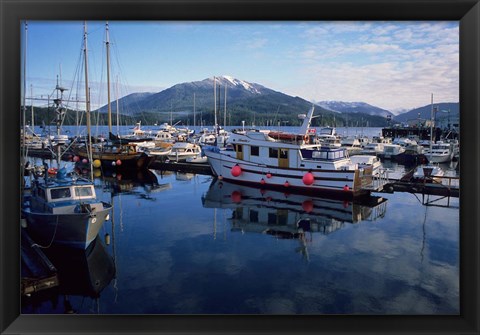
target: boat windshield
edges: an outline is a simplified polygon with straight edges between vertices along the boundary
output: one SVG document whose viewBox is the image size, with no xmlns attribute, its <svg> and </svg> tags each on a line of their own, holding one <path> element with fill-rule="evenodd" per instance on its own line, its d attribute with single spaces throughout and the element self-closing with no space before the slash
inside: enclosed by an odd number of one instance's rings
<svg viewBox="0 0 480 335">
<path fill-rule="evenodd" d="M 52 200 L 65 199 L 71 198 L 71 192 L 69 187 L 62 187 L 64 188 L 59 188 L 51 189 L 50 191 L 50 195 Z"/>
<path fill-rule="evenodd" d="M 80 187 L 75 187 L 75 196 L 78 197 L 92 197 L 93 195 L 93 188 L 90 186 L 84 186 Z"/>
</svg>

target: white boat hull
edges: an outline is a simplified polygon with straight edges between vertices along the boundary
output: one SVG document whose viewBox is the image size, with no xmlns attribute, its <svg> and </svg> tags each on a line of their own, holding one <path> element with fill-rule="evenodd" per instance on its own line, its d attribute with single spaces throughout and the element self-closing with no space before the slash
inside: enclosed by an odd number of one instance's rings
<svg viewBox="0 0 480 335">
<path fill-rule="evenodd" d="M 212 151 L 204 151 L 207 157 L 213 172 L 218 178 L 230 181 L 236 183 L 275 188 L 280 188 L 286 192 L 290 190 L 304 192 L 315 192 L 319 195 L 323 193 L 343 197 L 351 197 L 365 193 L 358 186 L 356 182 L 358 178 L 358 171 L 352 170 L 324 170 L 288 168 L 288 169 L 264 165 L 254 164 Z M 314 177 L 314 182 L 310 185 L 305 184 L 303 180 L 304 175 L 310 171 Z M 238 176 L 232 170 L 237 164 L 240 168 L 241 172 Z"/>
</svg>

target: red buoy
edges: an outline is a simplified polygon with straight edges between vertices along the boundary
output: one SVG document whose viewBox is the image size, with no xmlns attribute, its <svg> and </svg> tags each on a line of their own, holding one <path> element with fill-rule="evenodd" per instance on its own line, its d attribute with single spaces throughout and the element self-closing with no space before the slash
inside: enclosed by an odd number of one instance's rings
<svg viewBox="0 0 480 335">
<path fill-rule="evenodd" d="M 305 185 L 312 185 L 314 181 L 314 177 L 312 173 L 311 172 L 307 172 L 303 177 L 302 180 Z"/>
<path fill-rule="evenodd" d="M 285 187 L 289 187 L 290 185 L 288 181 L 289 180 L 285 181 L 284 186 Z"/>
<path fill-rule="evenodd" d="M 121 160 L 117 160 L 116 163 L 116 165 L 120 166 L 122 163 L 122 161 Z"/>
<path fill-rule="evenodd" d="M 241 192 L 237 191 L 233 191 L 231 195 L 231 197 L 232 201 L 236 203 L 240 203 L 242 201 L 242 197 Z"/>
<path fill-rule="evenodd" d="M 344 191 L 349 191 L 350 189 L 348 185 L 345 185 L 343 188 Z"/>
<path fill-rule="evenodd" d="M 267 173 L 266 176 L 267 178 L 271 178 L 272 176 L 272 174 L 271 173 Z"/>
<path fill-rule="evenodd" d="M 238 165 L 234 165 L 236 166 L 232 167 L 231 172 L 232 176 L 236 177 L 240 176 L 240 175 L 242 172 L 241 167 Z"/>
<path fill-rule="evenodd" d="M 306 200 L 302 203 L 302 207 L 304 211 L 308 213 L 312 212 L 314 205 L 312 200 Z"/>
<path fill-rule="evenodd" d="M 260 184 L 264 185 L 266 182 L 263 178 L 262 178 L 260 182 Z"/>
</svg>

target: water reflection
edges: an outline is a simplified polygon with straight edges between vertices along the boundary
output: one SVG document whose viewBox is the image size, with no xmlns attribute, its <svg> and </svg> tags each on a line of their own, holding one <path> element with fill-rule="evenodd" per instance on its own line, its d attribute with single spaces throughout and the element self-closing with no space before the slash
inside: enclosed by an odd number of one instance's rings
<svg viewBox="0 0 480 335">
<path fill-rule="evenodd" d="M 59 281 L 59 286 L 55 288 L 42 292 L 31 297 L 24 297 L 24 312 L 35 312 L 39 307 L 43 313 L 46 306 L 42 306 L 48 299 L 51 303 L 51 311 L 58 313 L 75 313 L 81 306 L 76 306 L 72 301 L 81 301 L 89 297 L 95 306 L 94 312 L 99 312 L 100 308 L 99 298 L 102 292 L 110 283 L 115 276 L 116 270 L 114 259 L 107 251 L 104 244 L 101 239 L 98 237 L 84 250 L 59 246 L 54 246 L 44 250 L 46 255 L 56 268 Z"/>
<path fill-rule="evenodd" d="M 234 184 L 218 180 L 213 180 L 207 192 L 202 198 L 203 206 L 207 208 L 224 209 L 230 209 L 232 213 L 229 219 L 232 231 L 267 234 L 279 239 L 298 239 L 301 243 L 299 251 L 308 258 L 306 251 L 306 244 L 312 241 L 312 234 L 319 233 L 325 235 L 332 233 L 342 228 L 346 224 L 354 224 L 368 220 L 374 220 L 385 215 L 387 202 L 385 198 L 372 196 L 359 201 L 350 202 L 297 194 L 291 194 Z"/>
</svg>

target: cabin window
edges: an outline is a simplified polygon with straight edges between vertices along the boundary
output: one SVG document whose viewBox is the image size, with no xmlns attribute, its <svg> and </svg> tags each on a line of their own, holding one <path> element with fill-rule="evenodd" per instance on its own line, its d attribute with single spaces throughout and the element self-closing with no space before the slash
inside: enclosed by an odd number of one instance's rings
<svg viewBox="0 0 480 335">
<path fill-rule="evenodd" d="M 288 159 L 288 149 L 280 149 L 280 153 L 279 158 L 286 159 Z"/>
<path fill-rule="evenodd" d="M 51 199 L 53 200 L 65 198 L 70 198 L 71 196 L 70 188 L 56 188 L 58 189 L 54 189 L 50 190 Z"/>
<path fill-rule="evenodd" d="M 255 210 L 251 210 L 250 213 L 249 221 L 252 222 L 259 222 L 259 212 Z"/>
<path fill-rule="evenodd" d="M 242 152 L 243 150 L 243 146 L 241 145 L 237 145 L 236 148 L 237 153 L 238 152 Z"/>
<path fill-rule="evenodd" d="M 278 158 L 278 149 L 276 148 L 269 148 L 269 157 L 272 158 Z"/>
<path fill-rule="evenodd" d="M 75 196 L 78 197 L 90 197 L 93 195 L 92 188 L 88 186 L 89 187 L 76 187 L 75 190 Z"/>
<path fill-rule="evenodd" d="M 257 146 L 251 146 L 251 156 L 259 156 L 259 147 Z"/>
</svg>

